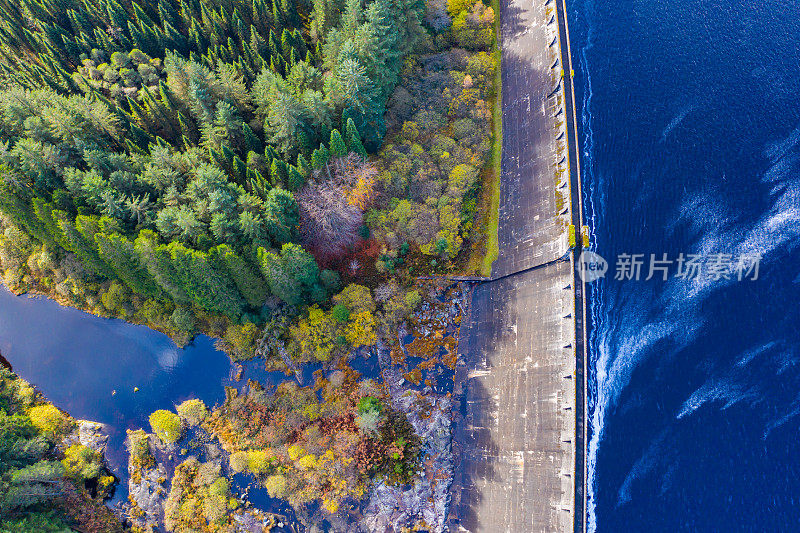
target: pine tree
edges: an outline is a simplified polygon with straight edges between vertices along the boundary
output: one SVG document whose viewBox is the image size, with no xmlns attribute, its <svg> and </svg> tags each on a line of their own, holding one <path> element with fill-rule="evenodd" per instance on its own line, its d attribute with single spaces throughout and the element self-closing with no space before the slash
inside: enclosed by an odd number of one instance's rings
<svg viewBox="0 0 800 533">
<path fill-rule="evenodd" d="M 346 129 L 345 138 L 347 146 L 349 152 L 356 153 L 365 157 L 368 155 L 361 141 L 358 131 L 352 118 L 348 118 L 346 122 Z"/>
<path fill-rule="evenodd" d="M 276 245 L 281 245 L 285 243 L 290 242 L 296 238 L 299 221 L 299 209 L 294 197 L 290 192 L 280 188 L 272 188 L 266 196 L 263 213 L 265 218 L 265 225 L 271 241 Z"/>
<path fill-rule="evenodd" d="M 94 236 L 99 230 L 96 217 L 79 216 L 73 222 L 65 212 L 55 212 L 57 216 L 59 224 L 69 245 L 69 250 L 75 253 L 85 267 L 91 272 L 104 278 L 113 278 L 114 274 L 107 264 L 100 258 Z"/>
<path fill-rule="evenodd" d="M 347 149 L 341 135 L 337 129 L 334 129 L 331 133 L 329 146 L 332 158 L 341 158 L 347 156 Z"/>
<path fill-rule="evenodd" d="M 111 268 L 119 279 L 133 291 L 143 296 L 151 298 L 159 297 L 161 293 L 155 281 L 142 263 L 133 243 L 122 235 L 115 233 L 97 232 L 94 236 L 100 256 Z"/>
<path fill-rule="evenodd" d="M 46 229 L 35 213 L 32 205 L 28 202 L 26 192 L 12 185 L 6 176 L 12 172 L 6 165 L 0 165 L 0 200 L 0 211 L 11 218 L 19 227 L 24 228 L 36 239 L 44 244 L 52 241 Z"/>
<path fill-rule="evenodd" d="M 288 179 L 288 171 L 287 164 L 282 160 L 274 158 L 270 167 L 270 178 L 273 186 L 279 186 L 287 183 Z"/>
<path fill-rule="evenodd" d="M 297 166 L 296 164 L 297 169 L 300 173 L 304 180 L 310 177 L 312 168 L 310 164 L 303 154 L 299 154 L 297 160 Z"/>
<path fill-rule="evenodd" d="M 321 169 L 326 166 L 330 159 L 330 153 L 326 147 L 321 144 L 319 148 L 313 152 L 312 157 L 311 164 L 314 169 Z"/>
<path fill-rule="evenodd" d="M 284 244 L 279 254 L 262 248 L 258 248 L 258 258 L 263 273 L 272 293 L 285 302 L 291 305 L 299 305 L 309 300 L 312 296 L 318 294 L 319 287 L 319 269 L 313 257 L 296 244 Z"/>
<path fill-rule="evenodd" d="M 165 292 L 177 303 L 182 303 L 186 304 L 190 302 L 190 298 L 184 287 L 182 278 L 174 266 L 170 253 L 166 246 L 159 244 L 157 235 L 152 230 L 142 230 L 137 237 L 134 244 L 134 248 L 139 257 L 140 262 L 145 266 L 150 275 Z"/>
<path fill-rule="evenodd" d="M 65 249 L 69 249 L 69 245 L 60 226 L 53 213 L 54 206 L 50 203 L 45 202 L 43 199 L 37 197 L 32 200 L 34 212 L 48 236 L 48 240 L 57 244 Z"/>
<path fill-rule="evenodd" d="M 296 191 L 301 189 L 305 182 L 305 178 L 301 172 L 299 172 L 298 168 L 292 165 L 289 166 L 288 185 L 291 191 Z"/>
<path fill-rule="evenodd" d="M 291 34 L 287 28 L 283 28 L 280 38 L 282 55 L 285 60 L 289 61 L 290 54 L 290 50 L 292 50 L 293 46 Z"/>
<path fill-rule="evenodd" d="M 257 152 L 261 152 L 262 148 L 262 144 L 251 128 L 246 122 L 242 126 L 242 130 L 244 141 L 245 146 L 248 151 Z"/>
<path fill-rule="evenodd" d="M 295 27 L 299 25 L 299 18 L 295 4 L 295 0 L 280 0 L 281 4 L 281 12 L 283 16 L 285 21 L 285 25 L 292 27 Z M 279 0 L 272 0 L 277 3 Z"/>
<path fill-rule="evenodd" d="M 244 303 L 240 294 L 227 270 L 215 267 L 214 263 L 208 254 L 190 249 L 177 242 L 172 242 L 166 248 L 172 261 L 172 265 L 185 292 L 195 304 L 202 308 L 210 311 L 222 313 L 230 317 L 235 318 L 241 315 Z"/>
<path fill-rule="evenodd" d="M 263 305 L 268 293 L 268 288 L 265 281 L 259 272 L 250 265 L 247 261 L 237 254 L 228 246 L 223 244 L 216 247 L 211 250 L 211 257 L 218 261 L 228 272 L 242 295 L 250 306 L 254 308 L 259 308 Z"/>
<path fill-rule="evenodd" d="M 247 168 L 245 164 L 238 155 L 235 155 L 233 159 L 233 165 L 232 163 L 234 181 L 237 183 L 242 184 L 246 183 L 247 177 Z"/>
</svg>

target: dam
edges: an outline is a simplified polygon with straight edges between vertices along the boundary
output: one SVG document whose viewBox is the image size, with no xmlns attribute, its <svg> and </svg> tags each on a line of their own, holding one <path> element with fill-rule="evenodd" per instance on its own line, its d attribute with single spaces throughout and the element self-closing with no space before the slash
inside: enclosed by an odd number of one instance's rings
<svg viewBox="0 0 800 533">
<path fill-rule="evenodd" d="M 500 39 L 502 50 L 502 97 L 503 137 L 499 225 L 500 256 L 493 265 L 492 278 L 474 286 L 470 311 L 463 322 L 454 395 L 458 408 L 454 439 L 458 463 L 451 493 L 450 531 L 517 532 L 585 531 L 586 464 L 585 457 L 586 421 L 585 288 L 576 269 L 581 249 L 582 209 L 574 98 L 566 12 L 563 0 L 533 3 L 505 0 L 500 5 Z"/>
</svg>

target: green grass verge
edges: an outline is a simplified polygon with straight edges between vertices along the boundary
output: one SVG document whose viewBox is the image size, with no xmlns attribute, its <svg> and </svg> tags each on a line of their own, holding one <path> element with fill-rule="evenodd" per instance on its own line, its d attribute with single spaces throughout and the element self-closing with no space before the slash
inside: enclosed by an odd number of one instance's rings
<svg viewBox="0 0 800 533">
<path fill-rule="evenodd" d="M 486 252 L 481 270 L 482 276 L 491 276 L 492 264 L 499 256 L 499 247 L 498 236 L 502 145 L 502 87 L 501 64 L 501 52 L 498 46 L 494 52 L 497 66 L 494 81 L 495 95 L 493 109 L 493 138 L 491 160 L 491 196 L 490 211 L 486 228 L 487 237 L 486 242 Z M 499 12 L 499 0 L 493 0 L 492 4 L 496 17 Z"/>
</svg>

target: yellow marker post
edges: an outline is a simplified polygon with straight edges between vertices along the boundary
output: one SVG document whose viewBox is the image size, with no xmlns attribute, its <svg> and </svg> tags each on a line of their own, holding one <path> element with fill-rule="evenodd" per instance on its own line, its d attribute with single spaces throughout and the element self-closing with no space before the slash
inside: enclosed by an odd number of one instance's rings
<svg viewBox="0 0 800 533">
<path fill-rule="evenodd" d="M 572 69 L 571 72 L 571 78 L 574 78 L 574 69 Z"/>
</svg>

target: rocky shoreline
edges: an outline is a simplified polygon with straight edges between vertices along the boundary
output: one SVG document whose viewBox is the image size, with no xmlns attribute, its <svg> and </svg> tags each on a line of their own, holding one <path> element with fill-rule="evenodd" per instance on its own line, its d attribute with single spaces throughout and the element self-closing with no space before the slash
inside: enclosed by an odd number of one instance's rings
<svg viewBox="0 0 800 533">
<path fill-rule="evenodd" d="M 365 501 L 355 502 L 358 512 L 347 516 L 323 518 L 347 529 L 368 532 L 413 529 L 437 532 L 446 531 L 454 469 L 453 434 L 454 403 L 451 390 L 437 390 L 430 380 L 408 380 L 409 369 L 426 367 L 425 374 L 436 380 L 444 376 L 452 382 L 452 369 L 444 353 L 444 340 L 458 337 L 460 322 L 468 311 L 469 291 L 464 285 L 445 287 L 429 286 L 430 296 L 409 322 L 401 328 L 399 343 L 392 347 L 379 342 L 371 351 L 377 362 L 393 408 L 404 413 L 421 440 L 420 473 L 411 486 L 393 486 L 379 480 L 371 487 Z M 195 456 L 218 465 L 225 476 L 232 480 L 225 452 L 215 443 L 202 438 L 182 441 L 189 451 L 177 444 L 165 445 L 155 436 L 140 430 L 130 433 L 126 443 L 128 450 L 132 449 L 131 434 L 143 439 L 147 462 L 129 460 L 127 476 L 128 501 L 116 503 L 112 509 L 122 522 L 139 530 L 153 533 L 166 531 L 164 520 L 175 468 L 188 457 Z M 288 524 L 282 516 L 264 512 L 247 503 L 247 490 L 235 496 L 241 505 L 229 513 L 234 532 L 252 532 L 296 530 L 299 524 Z M 77 444 L 82 444 L 104 456 L 109 439 L 109 428 L 100 423 L 78 419 L 76 430 L 63 441 L 64 448 Z M 428 359 L 410 346 L 421 338 L 430 354 Z"/>
</svg>

